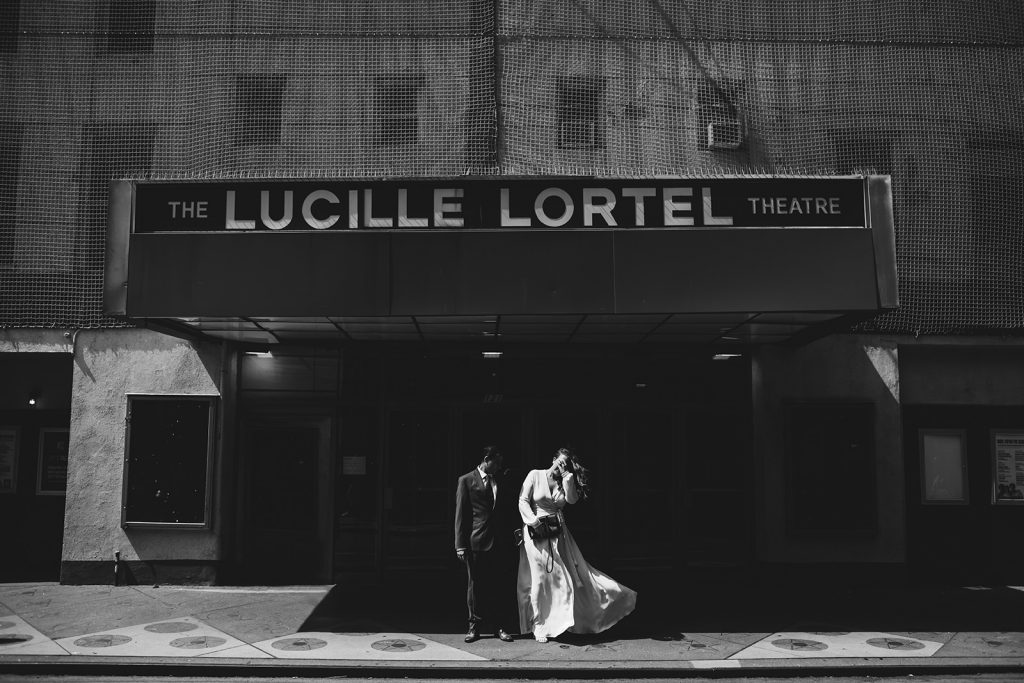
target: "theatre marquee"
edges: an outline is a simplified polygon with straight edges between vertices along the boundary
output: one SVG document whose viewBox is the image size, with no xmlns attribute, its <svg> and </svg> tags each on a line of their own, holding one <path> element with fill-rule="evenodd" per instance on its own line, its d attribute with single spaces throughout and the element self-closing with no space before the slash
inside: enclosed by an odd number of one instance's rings
<svg viewBox="0 0 1024 683">
<path fill-rule="evenodd" d="M 771 177 L 694 178 L 471 177 L 374 180 L 116 181 L 112 186 L 105 280 L 105 312 L 140 319 L 216 319 L 563 314 L 606 315 L 781 311 L 836 313 L 881 311 L 897 305 L 891 186 L 887 176 Z"/>
</svg>

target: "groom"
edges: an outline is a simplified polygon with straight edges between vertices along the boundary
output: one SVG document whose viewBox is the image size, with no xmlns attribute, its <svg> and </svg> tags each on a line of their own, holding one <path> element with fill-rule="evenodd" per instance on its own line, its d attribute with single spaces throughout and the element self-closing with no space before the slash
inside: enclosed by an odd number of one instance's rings
<svg viewBox="0 0 1024 683">
<path fill-rule="evenodd" d="M 457 557 L 466 565 L 468 578 L 467 601 L 470 625 L 464 642 L 471 643 L 480 638 L 481 623 L 486 623 L 494 629 L 496 637 L 510 643 L 514 638 L 502 627 L 505 614 L 503 595 L 508 594 L 510 600 L 515 587 L 514 581 L 506 581 L 507 567 L 512 565 L 511 550 L 515 547 L 512 532 L 514 528 L 509 512 L 517 497 L 512 484 L 502 476 L 502 454 L 495 445 L 483 448 L 482 460 L 477 467 L 459 478 L 456 494 L 455 527 L 455 546 Z"/>
</svg>

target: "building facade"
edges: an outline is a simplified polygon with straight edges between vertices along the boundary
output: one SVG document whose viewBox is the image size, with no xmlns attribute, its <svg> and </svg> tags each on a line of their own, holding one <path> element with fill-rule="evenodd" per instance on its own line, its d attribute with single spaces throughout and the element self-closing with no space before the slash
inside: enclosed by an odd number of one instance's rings
<svg viewBox="0 0 1024 683">
<path fill-rule="evenodd" d="M 593 467 L 600 496 L 571 513 L 574 532 L 596 565 L 629 578 L 731 569 L 758 575 L 897 575 L 935 581 L 1020 581 L 1024 554 L 1013 542 L 1024 526 L 1024 423 L 1024 247 L 1020 219 L 1024 196 L 1024 12 L 1016 3 L 740 1 L 699 6 L 684 3 L 365 0 L 361 2 L 56 0 L 4 3 L 0 20 L 0 450 L 0 511 L 17 519 L 3 541 L 28 550 L 0 567 L 7 580 L 301 583 L 451 570 L 454 484 L 488 442 L 501 445 L 515 474 L 543 465 L 555 448 L 570 444 Z"/>
</svg>

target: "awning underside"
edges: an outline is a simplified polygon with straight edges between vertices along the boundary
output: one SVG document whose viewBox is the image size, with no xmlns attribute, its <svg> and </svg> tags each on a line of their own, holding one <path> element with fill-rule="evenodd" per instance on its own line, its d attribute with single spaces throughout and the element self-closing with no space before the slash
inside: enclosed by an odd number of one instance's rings
<svg viewBox="0 0 1024 683">
<path fill-rule="evenodd" d="M 767 312 L 763 313 L 517 315 L 349 317 L 291 317 L 171 318 L 150 321 L 156 326 L 170 326 L 186 334 L 253 344 L 315 344 L 334 345 L 361 342 L 418 342 L 500 344 L 542 343 L 549 344 L 579 344 L 596 343 L 656 345 L 661 344 L 738 346 L 797 342 L 809 336 L 816 336 L 851 317 L 843 312 Z"/>
</svg>

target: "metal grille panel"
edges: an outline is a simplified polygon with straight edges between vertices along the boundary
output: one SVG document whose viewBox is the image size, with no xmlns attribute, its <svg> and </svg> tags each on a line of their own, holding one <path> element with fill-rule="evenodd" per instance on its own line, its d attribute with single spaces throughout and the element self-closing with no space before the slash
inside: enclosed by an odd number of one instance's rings
<svg viewBox="0 0 1024 683">
<path fill-rule="evenodd" d="M 254 1 L 217 0 L 27 0 L 0 3 L 0 327 L 100 327 L 126 324 L 101 314 L 107 183 L 113 178 L 364 177 L 583 174 L 623 176 L 880 172 L 893 175 L 901 308 L 859 326 L 862 331 L 932 334 L 1024 330 L 1024 240 L 1020 217 L 1024 206 L 1024 6 L 1012 0 L 978 2 L 757 0 L 710 3 L 620 0 L 472 0 Z"/>
</svg>

